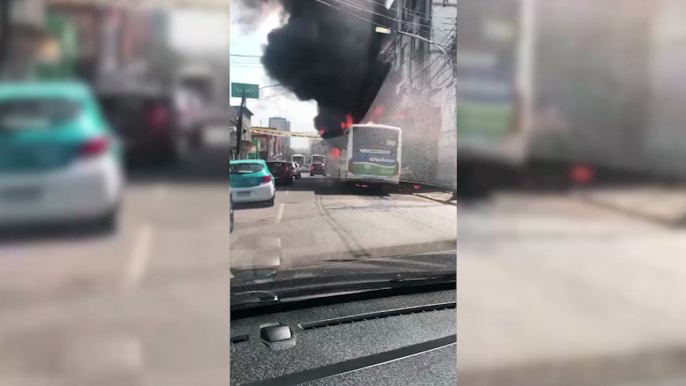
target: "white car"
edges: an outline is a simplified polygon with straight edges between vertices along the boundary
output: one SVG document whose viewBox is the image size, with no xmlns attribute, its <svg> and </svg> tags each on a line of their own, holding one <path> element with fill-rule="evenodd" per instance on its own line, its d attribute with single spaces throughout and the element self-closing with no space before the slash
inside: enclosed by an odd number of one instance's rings
<svg viewBox="0 0 686 386">
<path fill-rule="evenodd" d="M 267 201 L 273 203 L 276 194 L 275 181 L 274 177 L 269 171 L 266 163 L 262 160 L 237 160 L 230 162 L 230 185 L 231 197 L 235 203 L 241 203 Z"/>
<path fill-rule="evenodd" d="M 121 146 L 97 108 L 95 100 L 87 87 L 76 83 L 66 83 L 35 86 L 20 84 L 0 86 L 0 178 L 0 225 L 8 226 L 73 221 L 92 223 L 112 231 L 115 227 L 124 184 L 123 160 Z"/>
</svg>

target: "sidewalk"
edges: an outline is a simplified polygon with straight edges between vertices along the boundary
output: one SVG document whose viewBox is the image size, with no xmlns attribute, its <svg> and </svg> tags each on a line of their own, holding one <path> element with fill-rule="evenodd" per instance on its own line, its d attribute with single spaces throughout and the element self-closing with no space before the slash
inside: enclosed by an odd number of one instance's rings
<svg viewBox="0 0 686 386">
<path fill-rule="evenodd" d="M 415 196 L 434 201 L 445 204 L 457 205 L 457 201 L 453 199 L 452 193 L 446 192 L 434 192 L 428 193 L 413 193 Z"/>
<path fill-rule="evenodd" d="M 678 226 L 686 223 L 686 186 L 676 187 L 654 186 L 636 186 L 632 187 L 598 188 L 588 190 L 579 190 L 573 195 L 583 201 L 622 212 L 629 215 L 640 217 L 672 226 Z"/>
</svg>

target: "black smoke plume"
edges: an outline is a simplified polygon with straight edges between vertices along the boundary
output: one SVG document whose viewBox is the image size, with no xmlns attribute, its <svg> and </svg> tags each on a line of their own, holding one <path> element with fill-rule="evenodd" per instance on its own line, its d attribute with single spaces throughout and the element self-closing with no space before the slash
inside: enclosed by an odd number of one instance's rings
<svg viewBox="0 0 686 386">
<path fill-rule="evenodd" d="M 335 137 L 342 133 L 341 123 L 350 115 L 354 124 L 359 122 L 365 117 L 391 66 L 379 59 L 379 55 L 387 35 L 374 31 L 379 26 L 391 27 L 390 14 L 381 1 L 295 0 L 278 0 L 286 17 L 284 25 L 270 32 L 262 60 L 262 64 L 269 76 L 291 91 L 301 100 L 315 100 L 318 104 L 318 114 L 313 123 L 323 138 Z M 251 9 L 260 10 L 274 1 L 267 0 L 243 0 Z"/>
</svg>

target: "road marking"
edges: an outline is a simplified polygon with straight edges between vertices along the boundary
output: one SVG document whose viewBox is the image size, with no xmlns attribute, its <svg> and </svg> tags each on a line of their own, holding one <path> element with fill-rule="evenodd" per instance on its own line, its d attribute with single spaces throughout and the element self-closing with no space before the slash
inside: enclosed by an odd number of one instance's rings
<svg viewBox="0 0 686 386">
<path fill-rule="evenodd" d="M 279 208 L 275 221 L 277 223 L 281 222 L 285 206 L 285 203 L 281 203 L 279 207 Z"/>
<path fill-rule="evenodd" d="M 122 290 L 131 290 L 136 288 L 143 278 L 150 260 L 150 256 L 153 234 L 153 228 L 149 224 L 145 224 L 140 229 L 136 236 L 134 246 L 126 267 L 125 275 L 122 282 Z"/>
</svg>

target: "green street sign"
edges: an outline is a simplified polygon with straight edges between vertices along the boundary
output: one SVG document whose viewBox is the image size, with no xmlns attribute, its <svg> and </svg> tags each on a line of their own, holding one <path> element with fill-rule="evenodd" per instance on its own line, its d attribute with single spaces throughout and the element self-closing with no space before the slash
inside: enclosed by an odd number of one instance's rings
<svg viewBox="0 0 686 386">
<path fill-rule="evenodd" d="M 259 85 L 255 84 L 231 83 L 231 96 L 235 98 L 240 98 L 243 96 L 243 92 L 245 92 L 245 98 L 250 99 L 259 99 Z"/>
</svg>

